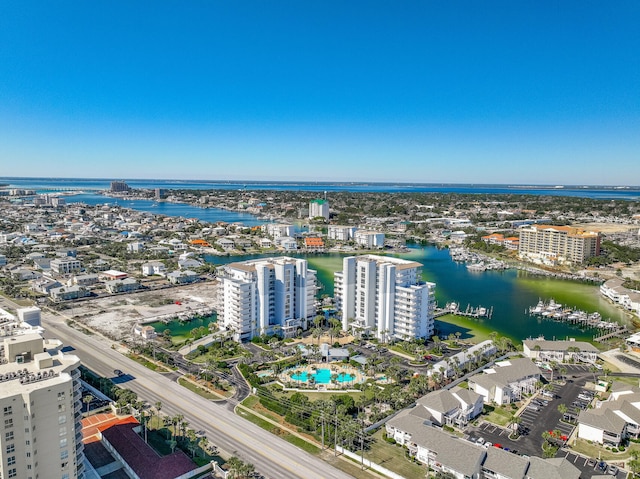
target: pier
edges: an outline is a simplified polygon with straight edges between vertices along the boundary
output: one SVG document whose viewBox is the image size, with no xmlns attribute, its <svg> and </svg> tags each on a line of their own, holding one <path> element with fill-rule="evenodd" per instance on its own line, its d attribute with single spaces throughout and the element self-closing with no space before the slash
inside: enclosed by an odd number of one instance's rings
<svg viewBox="0 0 640 479">
<path fill-rule="evenodd" d="M 461 310 L 458 303 L 452 302 L 447 304 L 444 308 L 436 308 L 434 315 L 434 318 L 440 317 L 448 314 L 452 314 L 458 316 L 476 318 L 474 319 L 485 318 L 490 319 L 493 313 L 493 307 L 487 308 L 482 306 L 472 307 L 469 303 L 465 310 Z"/>
<path fill-rule="evenodd" d="M 604 320 L 598 312 L 590 313 L 561 305 L 552 299 L 547 303 L 541 300 L 536 305 L 529 308 L 528 311 L 529 315 L 549 319 L 566 322 L 580 326 L 584 328 L 591 328 L 609 331 L 605 336 L 619 334 L 622 327 L 616 322 Z"/>
</svg>

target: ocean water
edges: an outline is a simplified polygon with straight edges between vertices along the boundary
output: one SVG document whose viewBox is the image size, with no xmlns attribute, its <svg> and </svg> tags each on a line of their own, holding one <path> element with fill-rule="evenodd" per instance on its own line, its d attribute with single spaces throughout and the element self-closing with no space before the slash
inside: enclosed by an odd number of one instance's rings
<svg viewBox="0 0 640 479">
<path fill-rule="evenodd" d="M 354 182 L 288 182 L 226 181 L 124 179 L 132 188 L 147 189 L 163 188 L 170 189 L 182 189 L 263 190 L 333 192 L 338 191 L 361 192 L 449 193 L 470 194 L 520 194 L 580 197 L 598 199 L 640 200 L 640 186 L 630 187 L 582 186 L 574 185 L 559 186 L 531 185 L 488 185 L 454 184 L 400 183 Z M 88 192 L 94 192 L 109 189 L 111 179 L 56 178 L 30 178 L 0 177 L 0 183 L 7 184 L 13 187 L 33 189 L 41 193 L 68 190 L 78 190 Z"/>
</svg>

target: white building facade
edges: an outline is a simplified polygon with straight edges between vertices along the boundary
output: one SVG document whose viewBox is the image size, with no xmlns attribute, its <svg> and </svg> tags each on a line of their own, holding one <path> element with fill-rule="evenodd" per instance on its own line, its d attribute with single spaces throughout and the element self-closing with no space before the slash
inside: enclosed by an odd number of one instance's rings
<svg viewBox="0 0 640 479">
<path fill-rule="evenodd" d="M 435 284 L 422 281 L 422 265 L 417 262 L 394 258 L 371 255 L 344 257 L 342 271 L 335 273 L 335 294 L 336 306 L 342 317 L 342 326 L 344 331 L 352 329 L 372 335 L 385 342 L 392 338 L 401 339 L 427 338 L 432 336 L 434 328 Z"/>
<path fill-rule="evenodd" d="M 3 412 L 4 430 L 0 437 L 0 477 L 29 479 L 44 478 L 76 479 L 84 477 L 84 456 L 81 429 L 81 409 L 80 360 L 75 356 L 62 353 L 59 349 L 62 345 L 59 341 L 44 340 L 40 334 L 31 333 L 8 338 L 4 340 L 1 353 L 5 362 L 0 367 L 0 408 Z"/>
<path fill-rule="evenodd" d="M 324 199 L 314 199 L 309 204 L 309 220 L 318 217 L 322 217 L 326 220 L 329 220 L 330 215 L 329 204 L 328 200 Z"/>
<path fill-rule="evenodd" d="M 316 272 L 310 269 L 306 260 L 287 257 L 275 257 L 228 264 L 218 270 L 217 286 L 218 290 L 217 301 L 218 321 L 223 328 L 233 332 L 236 340 L 244 341 L 263 334 L 273 334 L 281 331 L 285 337 L 294 336 L 299 328 L 306 329 L 308 320 L 315 316 L 315 294 L 317 289 Z"/>
</svg>

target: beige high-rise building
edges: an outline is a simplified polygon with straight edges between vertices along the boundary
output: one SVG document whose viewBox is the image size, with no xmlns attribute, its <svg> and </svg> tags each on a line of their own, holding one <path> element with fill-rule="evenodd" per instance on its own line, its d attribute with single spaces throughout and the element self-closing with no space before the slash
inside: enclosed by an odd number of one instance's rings
<svg viewBox="0 0 640 479">
<path fill-rule="evenodd" d="M 600 235 L 596 232 L 592 232 L 569 226 L 557 226 L 536 224 L 520 229 L 519 248 L 519 254 L 521 258 L 549 264 L 562 263 L 580 264 L 590 257 L 600 255 Z"/>
<path fill-rule="evenodd" d="M 32 332 L 17 335 L 15 331 L 8 332 L 3 328 L 0 346 L 0 410 L 3 414 L 0 435 L 0 478 L 5 479 L 79 479 L 84 477 L 84 458 L 81 429 L 80 361 L 76 356 L 62 353 L 61 342 L 53 340 L 44 340 L 40 333 Z"/>
</svg>

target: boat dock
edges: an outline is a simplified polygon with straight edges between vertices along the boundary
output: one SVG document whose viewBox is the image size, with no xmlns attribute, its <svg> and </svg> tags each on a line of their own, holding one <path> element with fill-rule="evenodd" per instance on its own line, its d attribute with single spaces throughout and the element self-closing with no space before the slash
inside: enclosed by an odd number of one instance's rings
<svg viewBox="0 0 640 479">
<path fill-rule="evenodd" d="M 454 302 L 450 302 L 443 308 L 436 308 L 434 316 L 436 318 L 448 314 L 452 314 L 458 316 L 469 317 L 478 319 L 481 318 L 485 318 L 490 319 L 493 313 L 493 307 L 487 308 L 482 306 L 472 307 L 469 303 L 465 310 L 461 310 L 458 303 Z"/>
<path fill-rule="evenodd" d="M 579 310 L 564 306 L 551 299 L 549 302 L 539 301 L 536 306 L 533 306 L 528 309 L 528 315 L 549 319 L 566 322 L 580 326 L 584 328 L 594 328 L 609 331 L 613 334 L 613 331 L 617 331 L 622 327 L 618 323 L 611 321 L 603 320 L 601 316 L 598 312 L 589 313 Z"/>
</svg>

